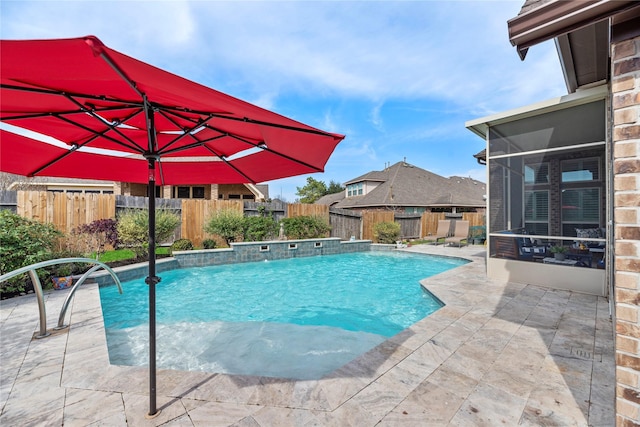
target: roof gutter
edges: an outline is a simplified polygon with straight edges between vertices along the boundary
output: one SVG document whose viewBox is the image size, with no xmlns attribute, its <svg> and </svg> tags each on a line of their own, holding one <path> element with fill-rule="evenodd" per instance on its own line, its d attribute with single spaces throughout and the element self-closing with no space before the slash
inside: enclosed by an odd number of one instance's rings
<svg viewBox="0 0 640 427">
<path fill-rule="evenodd" d="M 541 6 L 517 16 L 507 22 L 510 42 L 516 47 L 521 60 L 524 60 L 529 47 L 603 20 L 623 11 L 640 5 L 637 1 L 608 0 L 592 1 L 572 1 L 554 0 Z"/>
</svg>

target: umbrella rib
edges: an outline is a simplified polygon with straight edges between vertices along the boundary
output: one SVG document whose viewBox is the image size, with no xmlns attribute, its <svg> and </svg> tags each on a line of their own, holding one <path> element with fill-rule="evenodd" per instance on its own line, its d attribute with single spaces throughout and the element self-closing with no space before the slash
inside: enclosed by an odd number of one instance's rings
<svg viewBox="0 0 640 427">
<path fill-rule="evenodd" d="M 52 160 L 51 160 L 28 174 L 27 175 L 27 176 L 32 177 L 38 174 L 50 166 L 56 163 L 69 155 L 75 151 L 81 146 L 74 144 L 68 151 L 58 156 Z"/>
<path fill-rule="evenodd" d="M 194 130 L 200 127 L 205 125 L 210 118 L 204 121 L 200 120 L 196 121 L 185 117 L 182 119 L 189 121 L 194 125 L 187 129 L 182 128 L 182 126 L 170 116 L 166 114 L 164 109 L 160 108 L 159 107 L 158 112 L 164 117 L 178 128 L 182 130 L 183 133 L 175 138 L 164 146 L 163 148 L 158 150 L 160 152 L 164 154 L 183 150 L 186 148 L 193 148 L 201 144 L 197 143 L 189 145 L 175 149 L 169 149 L 170 146 L 175 144 L 186 136 L 190 136 L 197 141 L 199 140 L 191 134 Z M 225 135 L 221 135 L 210 139 L 211 140 L 220 138 Z"/>
<path fill-rule="evenodd" d="M 103 95 L 92 95 L 51 89 L 27 87 L 4 84 L 0 84 L 0 89 L 8 89 L 26 92 L 31 92 L 49 95 L 64 96 L 70 96 L 92 100 L 119 103 L 127 103 L 131 106 L 117 107 L 114 108 L 127 108 L 136 107 L 140 108 L 142 106 L 142 102 L 138 101 L 124 100 L 114 98 L 110 98 Z M 23 82 L 26 84 L 32 84 L 28 82 Z"/>
<path fill-rule="evenodd" d="M 53 112 L 43 112 L 41 113 L 32 113 L 14 116 L 6 116 L 2 117 L 2 121 L 6 121 L 28 119 L 32 119 L 52 116 Z M 105 111 L 115 111 L 123 109 L 140 108 L 136 105 L 132 105 L 123 107 L 122 106 L 114 107 L 96 108 L 94 111 L 100 112 Z M 60 111 L 55 113 L 56 115 L 61 116 L 71 115 L 78 114 L 83 114 L 87 111 L 70 110 L 68 111 Z M 125 119 L 127 120 L 133 117 L 133 115 Z"/>
<path fill-rule="evenodd" d="M 182 146 L 167 150 L 161 152 L 163 155 L 172 154 L 178 152 L 187 150 L 201 146 L 206 146 L 205 144 L 212 141 L 223 138 L 228 135 L 220 135 L 213 137 L 201 140 L 199 140 L 192 135 L 190 136 L 196 140 L 196 142 L 191 143 L 187 145 Z"/>
<path fill-rule="evenodd" d="M 271 127 L 275 127 L 293 131 L 299 131 L 299 132 L 315 134 L 323 136 L 335 137 L 333 134 L 312 128 L 305 128 L 289 125 L 280 124 L 252 119 L 248 117 L 233 117 L 223 114 L 190 109 L 180 109 L 173 107 L 162 106 L 163 109 L 170 111 L 178 117 L 189 120 L 189 118 L 181 115 L 180 113 L 187 112 L 189 113 L 207 116 L 211 119 L 216 118 L 224 119 L 233 121 L 244 122 Z"/>
<path fill-rule="evenodd" d="M 256 181 L 252 179 L 248 176 L 242 171 L 230 162 L 226 160 L 223 156 L 211 148 L 205 145 L 204 144 L 204 148 L 211 152 L 214 155 L 221 159 L 223 162 L 245 178 L 246 178 L 249 183 L 256 184 Z"/>
<path fill-rule="evenodd" d="M 322 173 L 322 169 L 303 161 L 282 153 L 269 148 L 268 145 L 261 146 L 260 144 L 255 144 L 242 138 L 235 135 L 227 135 L 232 138 L 233 138 L 257 148 L 261 148 L 262 150 L 267 151 L 271 153 L 291 161 L 307 167 Z"/>
<path fill-rule="evenodd" d="M 220 113 L 213 113 L 205 111 L 165 106 L 158 104 L 154 104 L 154 108 L 158 108 L 166 111 L 170 111 L 175 115 L 183 119 L 192 120 L 180 114 L 185 112 L 207 116 L 211 118 L 217 118 L 235 121 L 245 122 L 272 127 L 276 127 L 289 130 L 326 136 L 335 137 L 333 134 L 316 129 L 310 128 L 303 128 L 295 126 L 274 123 L 257 120 L 246 117 L 233 117 Z M 29 88 L 12 85 L 1 84 L 0 88 L 12 89 L 17 90 L 35 92 L 54 95 L 66 95 L 110 102 L 126 102 L 131 104 L 131 107 L 135 106 L 140 107 L 144 103 L 140 101 L 124 101 L 103 96 L 92 95 L 73 93 L 64 93 L 60 91 L 36 88 Z M 110 66 L 142 97 L 143 95 L 137 87 L 113 62 L 105 53 L 100 54 Z"/>
<path fill-rule="evenodd" d="M 100 132 L 93 131 L 89 128 L 83 128 L 93 133 L 98 137 L 109 138 L 111 141 L 135 150 L 135 146 L 141 153 L 145 150 L 117 129 L 119 123 L 113 124 L 107 122 L 107 121 L 96 114 L 93 109 L 88 109 L 73 97 L 65 95 L 65 97 L 78 106 L 82 110 L 93 118 L 107 127 L 108 128 Z M 125 144 L 105 135 L 108 130 L 112 130 L 129 142 L 132 146 Z M 124 120 L 125 122 L 139 114 L 140 114 L 141 110 L 137 110 L 131 114 Z M 69 120 L 68 122 L 77 126 L 81 125 L 76 124 Z M 60 119 L 64 119 L 61 116 Z"/>
<path fill-rule="evenodd" d="M 123 80 L 140 96 L 143 101 L 143 105 L 147 103 L 146 96 L 144 93 L 139 90 L 134 81 L 129 78 L 124 72 L 111 58 L 106 52 L 100 50 L 100 56 L 120 77 Z"/>
<path fill-rule="evenodd" d="M 260 144 L 253 143 L 243 138 L 236 135 L 230 134 L 220 129 L 206 123 L 215 117 L 223 117 L 213 114 L 208 114 L 209 118 L 200 124 L 198 125 L 217 132 L 224 136 L 228 136 L 250 145 L 253 147 L 257 147 L 286 159 L 320 172 L 323 170 L 300 160 L 274 150 L 269 148 L 268 145 L 264 146 L 260 146 Z M 245 120 L 234 118 L 234 120 L 245 121 L 257 124 L 262 124 L 265 122 L 252 121 L 249 119 Z M 291 130 L 297 130 L 306 131 L 305 129 L 281 126 L 273 124 L 273 126 L 288 128 Z M 333 137 L 333 135 L 320 131 L 314 131 L 312 133 Z M 191 120 L 190 118 L 182 116 L 175 111 L 171 112 L 184 120 Z M 195 136 L 191 135 L 196 139 Z"/>
<path fill-rule="evenodd" d="M 98 132 L 79 123 L 77 123 L 67 118 L 62 116 L 58 116 L 54 114 L 53 116 L 72 125 L 84 130 L 92 134 L 92 136 L 89 140 L 84 142 L 82 145 L 83 146 L 98 137 L 101 137 L 110 140 L 110 141 L 119 145 L 133 150 L 142 153 L 144 152 L 144 149 L 124 135 L 117 131 L 116 132 L 124 138 L 128 140 L 132 145 L 127 144 L 112 137 L 104 134 L 106 132 L 111 129 L 105 122 L 105 125 L 109 128 L 102 131 L 103 132 Z"/>
</svg>

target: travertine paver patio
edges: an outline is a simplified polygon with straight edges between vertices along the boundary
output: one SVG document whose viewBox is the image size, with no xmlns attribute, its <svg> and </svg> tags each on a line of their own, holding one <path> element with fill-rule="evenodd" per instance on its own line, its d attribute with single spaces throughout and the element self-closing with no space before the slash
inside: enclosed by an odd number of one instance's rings
<svg viewBox="0 0 640 427">
<path fill-rule="evenodd" d="M 441 426 L 501 425 L 614 426 L 614 359 L 612 324 L 605 298 L 518 284 L 489 281 L 485 274 L 484 248 L 476 246 L 458 248 L 418 245 L 406 250 L 466 257 L 473 262 L 422 282 L 447 305 L 320 381 L 298 381 L 208 373 L 161 370 L 158 374 L 158 407 L 162 409 L 158 417 L 148 420 L 148 378 L 146 368 L 113 366 L 109 362 L 97 286 L 89 284 L 79 290 L 72 305 L 70 330 L 44 339 L 30 339 L 39 326 L 37 304 L 33 294 L 0 302 L 1 377 L 0 392 L 0 426 L 166 425 L 171 426 L 292 426 L 313 425 L 346 426 Z M 57 291 L 46 294 L 49 323 L 54 325 L 66 291 Z"/>
</svg>

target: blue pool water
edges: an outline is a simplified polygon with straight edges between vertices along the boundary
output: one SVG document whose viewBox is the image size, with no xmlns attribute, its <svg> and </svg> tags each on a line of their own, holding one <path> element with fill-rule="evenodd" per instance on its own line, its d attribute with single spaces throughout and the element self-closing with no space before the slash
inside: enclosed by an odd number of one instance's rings
<svg viewBox="0 0 640 427">
<path fill-rule="evenodd" d="M 464 260 L 407 253 L 364 252 L 350 254 L 321 256 L 177 270 L 162 273 L 162 280 L 157 286 L 157 339 L 158 367 L 163 368 L 302 379 L 317 379 L 329 373 L 441 307 L 441 303 L 419 285 L 420 280 L 466 263 Z M 118 294 L 115 286 L 101 287 L 100 292 L 111 363 L 123 365 L 146 365 L 148 361 L 148 288 L 143 279 L 123 283 L 124 295 Z"/>
</svg>

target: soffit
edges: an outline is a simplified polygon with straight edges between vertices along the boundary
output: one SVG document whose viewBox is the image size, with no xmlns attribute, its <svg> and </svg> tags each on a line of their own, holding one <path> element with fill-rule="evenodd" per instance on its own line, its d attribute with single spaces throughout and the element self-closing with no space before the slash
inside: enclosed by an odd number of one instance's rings
<svg viewBox="0 0 640 427">
<path fill-rule="evenodd" d="M 583 89 L 565 96 L 555 98 L 518 108 L 466 122 L 465 127 L 485 140 L 489 127 L 517 120 L 567 108 L 578 105 L 595 101 L 599 99 L 604 99 L 608 94 L 608 86 L 605 84 L 599 86 L 587 89 Z"/>
<path fill-rule="evenodd" d="M 608 0 L 594 1 L 571 1 L 556 0 L 552 1 L 526 2 L 518 16 L 508 21 L 509 38 L 512 45 L 516 46 L 521 57 L 523 60 L 529 47 L 601 21 L 625 10 L 640 6 L 637 1 Z"/>
<path fill-rule="evenodd" d="M 521 58 L 523 60 L 529 47 L 550 39 L 555 39 L 567 88 L 570 94 L 580 88 L 608 80 L 609 58 L 609 18 L 626 15 L 631 11 L 640 7 L 638 1 L 558 1 L 541 1 L 527 0 L 518 16 L 508 21 L 510 42 L 516 47 Z"/>
</svg>

